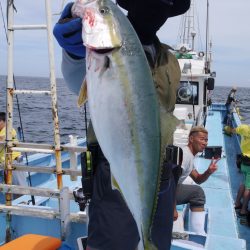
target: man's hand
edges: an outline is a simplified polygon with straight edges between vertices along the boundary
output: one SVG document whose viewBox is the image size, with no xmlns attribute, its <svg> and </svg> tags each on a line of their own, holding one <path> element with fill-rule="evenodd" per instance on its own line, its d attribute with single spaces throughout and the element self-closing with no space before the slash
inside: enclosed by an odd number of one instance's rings
<svg viewBox="0 0 250 250">
<path fill-rule="evenodd" d="M 174 214 L 173 219 L 175 222 L 178 218 L 178 213 L 176 207 L 174 207 Z"/>
<path fill-rule="evenodd" d="M 215 157 L 213 157 L 209 166 L 207 170 L 209 174 L 211 174 L 215 172 L 218 168 L 217 163 L 221 158 L 215 159 L 213 158 Z"/>
<path fill-rule="evenodd" d="M 229 126 L 225 126 L 224 129 L 225 132 L 227 133 L 231 133 L 232 128 Z"/>
<path fill-rule="evenodd" d="M 226 126 L 223 128 L 225 135 L 231 136 L 235 131 L 235 129 L 229 126 Z"/>
<path fill-rule="evenodd" d="M 73 18 L 71 13 L 71 9 L 73 4 L 73 2 L 71 2 L 66 5 L 63 11 L 59 20 L 55 25 L 53 31 L 53 33 L 60 46 L 67 51 L 69 55 L 70 55 L 74 58 L 78 58 L 78 59 L 86 57 L 85 56 L 85 48 L 83 44 L 82 35 L 82 22 L 81 18 Z"/>
<path fill-rule="evenodd" d="M 4 141 L 5 140 L 5 136 L 0 136 L 0 141 Z"/>
</svg>

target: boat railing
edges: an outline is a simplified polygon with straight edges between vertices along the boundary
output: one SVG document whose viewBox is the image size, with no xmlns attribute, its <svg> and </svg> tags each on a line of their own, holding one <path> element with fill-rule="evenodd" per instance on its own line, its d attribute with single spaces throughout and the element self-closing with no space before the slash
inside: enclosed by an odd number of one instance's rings
<svg viewBox="0 0 250 250">
<path fill-rule="evenodd" d="M 54 209 L 49 207 L 43 206 L 30 206 L 27 204 L 20 204 L 7 206 L 0 203 L 0 211 L 5 213 L 9 215 L 28 216 L 37 217 L 45 219 L 59 219 L 61 226 L 61 237 L 63 240 L 66 236 L 68 226 L 70 222 L 83 223 L 87 221 L 87 217 L 86 212 L 80 212 L 74 213 L 70 212 L 70 200 L 74 200 L 74 196 L 67 186 L 61 189 L 62 190 L 57 189 L 26 187 L 19 186 L 13 185 L 0 184 L 0 188 L 1 192 L 6 193 L 10 192 L 13 194 L 32 195 L 45 197 L 58 199 L 60 203 L 59 209 Z"/>
<path fill-rule="evenodd" d="M 80 214 L 70 214 L 70 202 L 73 198 L 72 192 L 67 187 L 63 187 L 62 175 L 80 176 L 81 172 L 75 168 L 62 169 L 62 159 L 61 155 L 62 151 L 68 151 L 70 154 L 78 152 L 78 153 L 86 151 L 86 147 L 82 147 L 75 145 L 61 145 L 60 137 L 58 111 L 54 55 L 52 23 L 51 0 L 45 0 L 46 18 L 46 24 L 36 25 L 14 25 L 14 9 L 15 11 L 14 1 L 9 1 L 7 6 L 8 24 L 8 30 L 7 34 L 8 38 L 8 71 L 6 87 L 7 91 L 6 106 L 6 141 L 3 143 L 5 147 L 5 164 L 0 165 L 0 170 L 4 169 L 6 174 L 5 183 L 0 185 L 0 192 L 5 193 L 6 200 L 6 204 L 0 204 L 0 212 L 6 212 L 6 242 L 11 241 L 11 216 L 14 214 L 24 216 L 34 216 L 53 219 L 58 218 L 61 222 L 61 234 L 62 240 L 65 235 L 68 223 L 71 221 L 84 221 L 86 217 Z M 50 76 L 50 90 L 15 90 L 13 65 L 14 43 L 14 30 L 45 30 L 47 34 L 48 52 Z M 51 105 L 54 128 L 54 145 L 44 144 L 13 142 L 12 138 L 13 122 L 13 111 L 14 95 L 35 95 L 40 96 L 49 95 L 51 98 Z M 52 173 L 56 174 L 57 188 L 52 189 L 33 187 L 25 187 L 12 185 L 12 171 L 19 171 L 43 173 Z M 40 152 L 41 153 L 54 154 L 55 158 L 55 167 L 22 165 L 13 163 L 12 156 L 13 151 L 28 153 Z M 14 205 L 12 203 L 13 194 L 50 197 L 58 199 L 59 205 L 58 210 L 50 209 L 46 209 L 42 206 Z"/>
<path fill-rule="evenodd" d="M 41 173 L 56 174 L 56 167 L 44 166 L 31 166 L 33 165 L 26 166 L 28 165 L 13 164 L 12 166 L 14 171 L 18 171 L 31 172 Z M 80 176 L 81 176 L 81 172 L 82 171 L 73 169 L 69 168 L 71 169 L 62 169 L 62 175 Z M 4 164 L 0 164 L 0 170 L 5 168 Z"/>
<path fill-rule="evenodd" d="M 56 160 L 57 176 L 57 184 L 59 189 L 63 187 L 62 178 L 61 151 L 58 113 L 56 83 L 55 69 L 54 50 L 53 43 L 52 22 L 51 1 L 45 0 L 46 18 L 46 24 L 36 25 L 14 25 L 14 10 L 15 8 L 12 0 L 8 5 L 8 65 L 7 88 L 7 103 L 6 107 L 7 115 L 6 151 L 6 160 L 7 180 L 7 184 L 11 184 L 12 175 L 11 158 L 11 153 L 13 149 L 12 135 L 13 121 L 13 103 L 14 95 L 21 94 L 28 94 L 47 95 L 51 95 L 52 112 L 53 116 L 54 132 L 54 151 Z M 50 90 L 18 90 L 14 89 L 13 57 L 14 39 L 14 30 L 36 30 L 38 29 L 45 29 L 47 32 L 48 52 L 49 56 L 50 80 Z"/>
</svg>

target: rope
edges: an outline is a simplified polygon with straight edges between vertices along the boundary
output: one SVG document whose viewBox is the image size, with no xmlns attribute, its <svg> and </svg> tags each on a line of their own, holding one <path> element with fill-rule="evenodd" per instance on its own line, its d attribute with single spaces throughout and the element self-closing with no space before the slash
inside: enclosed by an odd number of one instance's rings
<svg viewBox="0 0 250 250">
<path fill-rule="evenodd" d="M 84 117 L 85 127 L 86 139 L 87 137 L 87 132 L 88 128 L 87 123 L 88 125 L 87 115 L 87 111 L 86 102 L 84 105 Z"/>
<path fill-rule="evenodd" d="M 15 95 L 17 104 L 18 113 L 20 126 L 21 131 L 20 135 L 21 133 L 21 138 L 20 138 L 22 142 L 25 142 L 24 132 L 23 127 L 21 113 L 20 109 L 19 100 L 17 95 Z M 28 178 L 30 187 L 32 187 L 32 184 L 30 172 L 28 172 Z M 25 153 L 26 164 L 27 166 L 29 165 L 28 156 L 26 152 Z M 35 205 L 35 199 L 33 195 L 31 195 L 32 206 L 33 205 Z M 16 89 L 16 83 L 14 75 L 13 76 L 13 80 L 15 91 Z"/>
<path fill-rule="evenodd" d="M 193 115 L 193 119 L 196 123 L 197 126 L 197 123 L 198 119 L 196 120 L 195 114 L 196 116 L 195 111 L 194 97 L 193 93 L 194 94 L 193 90 L 193 86 L 191 83 L 192 89 L 192 99 L 193 103 L 192 101 Z M 193 82 L 193 79 L 192 70 L 190 71 L 191 75 L 191 82 Z M 197 96 L 198 94 L 198 88 L 197 90 Z"/>
<path fill-rule="evenodd" d="M 5 34 L 7 43 L 8 43 L 7 29 L 6 26 L 4 18 L 2 6 L 1 1 L 0 3 L 1 15 L 2 17 L 4 29 Z"/>
</svg>

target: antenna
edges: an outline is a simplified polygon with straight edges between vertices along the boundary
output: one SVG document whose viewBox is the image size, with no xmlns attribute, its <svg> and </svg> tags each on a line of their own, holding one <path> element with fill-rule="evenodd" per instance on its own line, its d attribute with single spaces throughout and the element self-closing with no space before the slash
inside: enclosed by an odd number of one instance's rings
<svg viewBox="0 0 250 250">
<path fill-rule="evenodd" d="M 190 4 L 190 8 L 189 9 L 182 18 L 183 26 L 182 32 L 180 35 L 180 41 L 181 43 L 189 45 L 190 48 L 191 46 L 191 42 L 193 47 L 194 44 L 194 38 L 196 34 L 194 26 L 194 0 L 192 0 Z M 193 49 L 195 48 L 191 48 Z"/>
<path fill-rule="evenodd" d="M 196 32 L 194 31 L 191 32 L 192 40 L 192 51 L 194 51 L 194 39 L 196 35 Z"/>
<path fill-rule="evenodd" d="M 209 73 L 210 71 L 210 62 L 208 58 L 208 48 L 209 32 L 209 0 L 207 0 L 207 8 L 206 23 L 206 46 L 205 61 L 205 73 Z"/>
</svg>

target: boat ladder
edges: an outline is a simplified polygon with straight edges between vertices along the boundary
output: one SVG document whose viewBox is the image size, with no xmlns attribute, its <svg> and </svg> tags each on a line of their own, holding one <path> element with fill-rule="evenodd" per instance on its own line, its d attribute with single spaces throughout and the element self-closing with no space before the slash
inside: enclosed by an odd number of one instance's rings
<svg viewBox="0 0 250 250">
<path fill-rule="evenodd" d="M 38 25 L 14 25 L 14 1 L 8 1 L 8 73 L 7 80 L 6 127 L 6 142 L 4 142 L 5 148 L 5 163 L 0 169 L 4 169 L 6 173 L 6 184 L 0 184 L 0 191 L 5 193 L 6 201 L 5 205 L 0 205 L 0 211 L 6 213 L 6 242 L 11 241 L 11 230 L 10 225 L 12 215 L 29 216 L 35 216 L 50 219 L 58 218 L 61 222 L 61 239 L 65 237 L 67 225 L 71 221 L 75 221 L 82 222 L 86 220 L 86 215 L 78 213 L 74 213 L 70 214 L 69 207 L 70 200 L 74 199 L 72 194 L 67 187 L 63 187 L 62 175 L 81 176 L 80 170 L 70 168 L 66 170 L 62 168 L 61 151 L 78 152 L 84 152 L 86 147 L 72 146 L 64 146 L 60 144 L 59 121 L 58 116 L 56 82 L 53 40 L 52 25 L 51 0 L 45 0 L 46 18 L 46 24 Z M 50 90 L 18 90 L 14 89 L 13 57 L 14 37 L 14 31 L 19 30 L 36 30 L 42 29 L 47 31 L 48 48 L 49 56 L 50 78 Z M 20 95 L 29 94 L 44 96 L 42 95 L 50 95 L 51 97 L 54 131 L 54 145 L 45 144 L 25 143 L 20 142 L 16 143 L 12 141 L 13 117 L 13 103 L 14 95 Z M 12 185 L 12 171 L 19 171 L 45 173 L 55 173 L 57 176 L 57 189 L 26 187 Z M 23 152 L 33 152 L 52 153 L 55 155 L 56 163 L 56 168 L 46 167 L 35 167 L 24 165 L 20 165 L 12 164 L 12 151 Z M 38 206 L 18 206 L 12 205 L 12 194 L 17 194 L 58 198 L 59 206 L 59 210 L 49 209 L 44 209 Z"/>
</svg>

